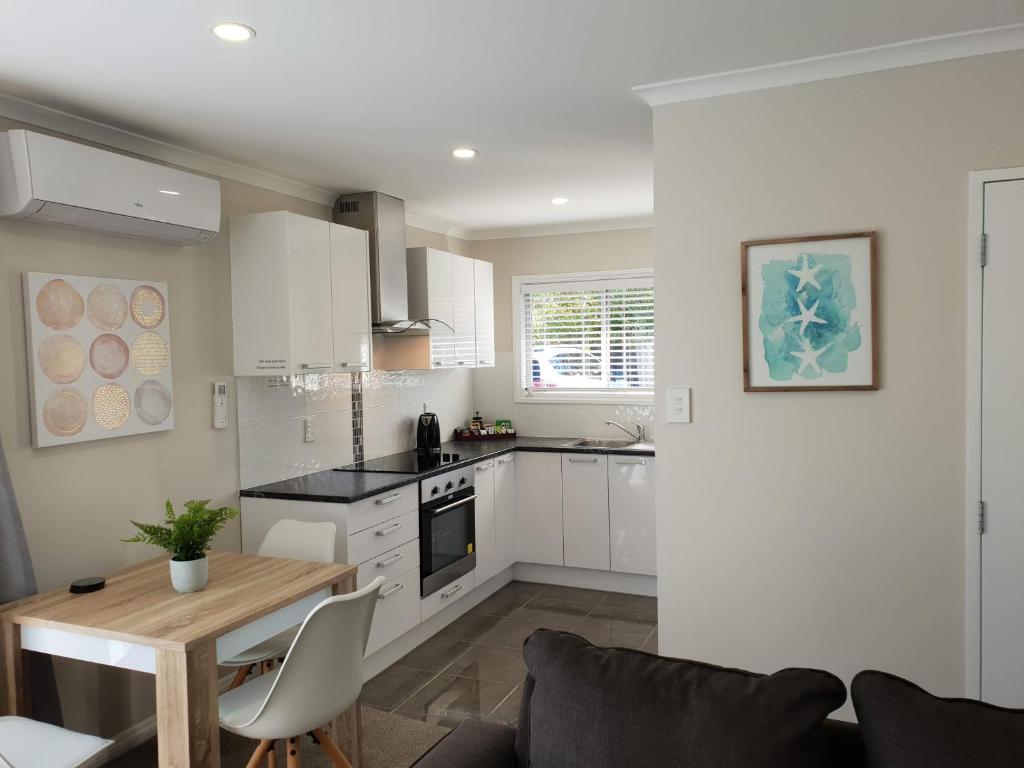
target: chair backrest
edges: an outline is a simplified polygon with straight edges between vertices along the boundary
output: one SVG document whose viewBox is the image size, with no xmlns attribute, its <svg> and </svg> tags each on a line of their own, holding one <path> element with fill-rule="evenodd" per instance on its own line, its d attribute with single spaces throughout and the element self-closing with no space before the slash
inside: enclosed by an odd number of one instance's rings
<svg viewBox="0 0 1024 768">
<path fill-rule="evenodd" d="M 263 704 L 245 728 L 259 723 L 261 731 L 267 733 L 281 733 L 282 737 L 309 732 L 333 720 L 355 703 L 362 689 L 363 657 L 383 577 L 377 577 L 373 582 L 358 591 L 325 599 L 312 610 L 303 623 Z"/>
<path fill-rule="evenodd" d="M 305 522 L 289 519 L 282 519 L 275 523 L 267 533 L 258 551 L 259 555 L 299 560 L 322 562 L 335 562 L 336 526 L 331 522 Z"/>
</svg>

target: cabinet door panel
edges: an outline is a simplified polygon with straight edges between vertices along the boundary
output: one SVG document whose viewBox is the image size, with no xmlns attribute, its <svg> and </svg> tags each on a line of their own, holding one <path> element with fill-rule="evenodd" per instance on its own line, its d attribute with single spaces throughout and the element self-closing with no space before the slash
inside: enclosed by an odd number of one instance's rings
<svg viewBox="0 0 1024 768">
<path fill-rule="evenodd" d="M 330 225 L 332 309 L 333 319 L 334 368 L 339 372 L 369 370 L 371 363 L 368 243 L 368 232 L 335 224 Z"/>
<path fill-rule="evenodd" d="M 475 273 L 473 260 L 459 255 L 452 255 L 452 312 L 455 331 L 454 338 L 454 361 L 457 366 L 466 367 L 476 367 L 475 300 Z"/>
<path fill-rule="evenodd" d="M 288 261 L 292 359 L 292 372 L 298 374 L 317 371 L 327 373 L 333 370 L 333 330 L 331 282 L 330 222 L 289 214 L 288 219 Z"/>
<path fill-rule="evenodd" d="M 476 367 L 495 367 L 494 320 L 493 267 L 491 263 L 474 259 L 474 305 L 476 348 Z"/>
<path fill-rule="evenodd" d="M 634 457 L 610 456 L 608 480 L 611 548 L 611 567 L 613 571 L 650 575 L 656 575 L 655 501 L 654 497 L 655 461 L 653 457 Z"/>
<path fill-rule="evenodd" d="M 517 456 L 515 477 L 516 485 L 516 557 L 517 561 L 555 565 L 563 565 L 562 494 L 561 454 L 522 452 Z"/>
<path fill-rule="evenodd" d="M 499 571 L 511 566 L 516 561 L 516 513 L 515 454 L 511 453 L 495 458 L 494 498 L 496 553 Z"/>
<path fill-rule="evenodd" d="M 594 456 L 582 454 L 562 454 L 562 471 L 563 491 L 562 495 L 565 565 L 569 566 L 601 570 L 610 570 L 607 456 Z"/>
<path fill-rule="evenodd" d="M 477 558 L 476 571 L 477 583 L 483 583 L 502 569 L 498 567 L 495 518 L 495 464 L 493 459 L 475 464 L 474 486 L 477 497 L 475 501 L 475 538 Z"/>
<path fill-rule="evenodd" d="M 430 324 L 431 366 L 435 368 L 451 367 L 455 365 L 453 298 L 452 269 L 452 254 L 427 248 L 426 252 L 427 266 L 427 305 L 429 318 L 442 321 L 450 327 L 436 323 Z"/>
</svg>

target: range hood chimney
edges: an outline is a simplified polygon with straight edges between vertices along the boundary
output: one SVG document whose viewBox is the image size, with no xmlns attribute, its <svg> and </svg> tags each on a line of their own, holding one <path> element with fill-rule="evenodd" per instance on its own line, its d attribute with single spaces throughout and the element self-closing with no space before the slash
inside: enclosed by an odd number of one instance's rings
<svg viewBox="0 0 1024 768">
<path fill-rule="evenodd" d="M 371 319 L 375 331 L 385 331 L 395 328 L 407 328 L 411 325 L 409 316 L 407 271 L 405 205 L 403 200 L 378 192 L 364 192 L 344 195 L 338 198 L 332 211 L 335 223 L 369 231 L 369 258 L 371 297 Z"/>
</svg>

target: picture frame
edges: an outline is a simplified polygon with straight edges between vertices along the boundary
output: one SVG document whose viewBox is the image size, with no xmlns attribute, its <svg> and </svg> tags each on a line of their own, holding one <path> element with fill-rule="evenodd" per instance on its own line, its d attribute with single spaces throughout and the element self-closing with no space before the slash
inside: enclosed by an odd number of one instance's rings
<svg viewBox="0 0 1024 768">
<path fill-rule="evenodd" d="M 741 277 L 743 384 L 745 392 L 801 392 L 878 390 L 879 386 L 879 352 L 877 312 L 877 231 L 854 232 L 744 241 L 741 245 Z"/>
</svg>

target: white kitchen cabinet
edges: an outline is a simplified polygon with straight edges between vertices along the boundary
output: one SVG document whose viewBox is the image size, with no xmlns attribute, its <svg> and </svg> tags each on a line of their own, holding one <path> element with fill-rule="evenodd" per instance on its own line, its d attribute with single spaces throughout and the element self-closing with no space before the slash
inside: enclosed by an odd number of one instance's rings
<svg viewBox="0 0 1024 768">
<path fill-rule="evenodd" d="M 508 453 L 495 458 L 494 481 L 494 507 L 497 568 L 499 572 L 511 566 L 516 560 L 516 478 L 515 453 Z"/>
<path fill-rule="evenodd" d="M 371 367 L 371 318 L 370 311 L 368 235 L 366 231 L 330 223 L 330 247 L 333 332 L 333 354 L 334 368 L 337 372 L 358 371 L 369 371 Z"/>
<path fill-rule="evenodd" d="M 334 356 L 331 283 L 330 223 L 283 211 L 234 217 L 230 221 L 230 244 L 235 374 L 243 376 L 277 376 L 332 371 Z"/>
<path fill-rule="evenodd" d="M 447 607 L 453 604 L 468 594 L 475 588 L 476 582 L 475 569 L 450 583 L 443 588 L 422 598 L 420 602 L 421 620 L 425 621 Z"/>
<path fill-rule="evenodd" d="M 489 262 L 473 259 L 474 279 L 474 306 L 476 355 L 475 362 L 476 367 L 495 367 L 495 362 L 493 275 L 493 265 Z"/>
<path fill-rule="evenodd" d="M 655 457 L 639 457 L 610 455 L 608 467 L 608 495 L 610 526 L 611 571 L 649 575 L 656 575 L 656 549 L 654 484 L 655 480 Z"/>
<path fill-rule="evenodd" d="M 454 330 L 454 361 L 456 366 L 465 367 L 476 367 L 475 298 L 475 269 L 473 260 L 459 255 L 452 255 L 452 310 Z"/>
<path fill-rule="evenodd" d="M 562 487 L 562 463 L 560 453 L 519 452 L 516 457 L 515 481 L 516 485 L 516 560 L 523 562 L 563 566 Z"/>
<path fill-rule="evenodd" d="M 453 255 L 436 249 L 420 247 L 407 249 L 407 265 L 409 292 L 409 315 L 412 320 L 432 319 L 440 322 L 429 323 L 430 368 L 449 368 L 455 366 L 455 325 L 453 295 Z"/>
<path fill-rule="evenodd" d="M 564 545 L 564 565 L 599 570 L 610 570 L 608 487 L 608 464 L 606 455 L 562 454 L 562 506 Z"/>
<path fill-rule="evenodd" d="M 502 570 L 498 563 L 495 518 L 495 460 L 492 459 L 475 464 L 474 486 L 476 497 L 474 504 L 475 508 L 476 576 L 477 584 L 482 583 Z"/>
<path fill-rule="evenodd" d="M 419 569 L 408 571 L 397 578 L 387 579 L 381 587 L 378 598 L 364 655 L 370 655 L 412 629 L 421 622 L 421 610 L 419 592 Z"/>
</svg>

